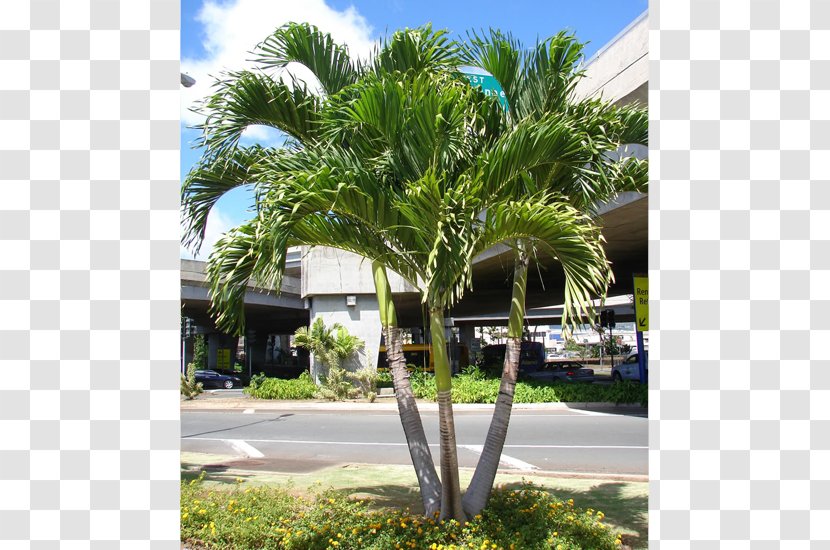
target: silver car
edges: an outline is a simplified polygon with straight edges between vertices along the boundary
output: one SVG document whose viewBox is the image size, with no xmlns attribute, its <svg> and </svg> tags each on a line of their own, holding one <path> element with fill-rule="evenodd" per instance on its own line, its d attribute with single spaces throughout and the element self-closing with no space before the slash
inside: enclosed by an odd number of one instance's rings
<svg viewBox="0 0 830 550">
<path fill-rule="evenodd" d="M 639 357 L 637 352 L 628 355 L 619 363 L 612 367 L 612 378 L 614 382 L 626 380 L 640 381 L 639 361 Z M 648 353 L 646 350 L 645 355 L 645 360 L 646 378 L 648 378 Z"/>
</svg>

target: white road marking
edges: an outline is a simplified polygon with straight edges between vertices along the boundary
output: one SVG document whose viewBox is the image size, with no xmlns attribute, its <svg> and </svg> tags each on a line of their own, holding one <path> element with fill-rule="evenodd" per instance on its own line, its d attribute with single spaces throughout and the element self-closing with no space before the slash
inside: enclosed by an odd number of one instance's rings
<svg viewBox="0 0 830 550">
<path fill-rule="evenodd" d="M 218 438 L 196 437 L 183 437 L 184 440 L 207 441 L 222 441 L 230 443 L 237 442 L 244 444 L 246 442 L 263 443 L 323 445 L 368 446 L 397 446 L 406 447 L 407 443 L 391 442 L 361 442 L 339 441 L 299 440 L 275 439 L 259 439 L 233 440 Z M 642 449 L 648 449 L 648 446 L 590 445 L 562 445 L 530 444 L 505 444 L 503 448 L 527 448 L 550 449 Z M 480 453 L 482 446 L 478 445 L 457 445 L 461 447 Z M 439 444 L 429 444 L 430 447 L 439 447 Z M 248 445 L 252 449 L 258 453 L 260 452 Z"/>
<path fill-rule="evenodd" d="M 242 414 L 253 414 L 255 413 L 255 409 L 251 408 L 250 408 L 243 410 Z"/>
<path fill-rule="evenodd" d="M 613 416 L 620 416 L 616 414 L 607 413 L 582 409 L 570 409 L 582 416 L 604 417 Z"/>
<path fill-rule="evenodd" d="M 261 458 L 265 457 L 265 455 L 245 441 L 239 440 L 221 439 L 221 441 L 224 441 L 229 444 L 229 445 L 249 458 Z"/>
<path fill-rule="evenodd" d="M 648 446 L 625 446 L 603 445 L 594 446 L 588 445 L 544 445 L 522 444 L 512 444 L 510 445 L 504 445 L 505 448 L 529 448 L 552 449 L 648 449 Z"/>
<path fill-rule="evenodd" d="M 500 457 L 500 463 L 506 464 L 516 469 L 525 470 L 538 470 L 539 468 L 531 464 L 510 456 L 502 454 Z M 461 445 L 460 447 L 471 451 L 481 455 L 483 450 L 483 445 Z"/>
</svg>

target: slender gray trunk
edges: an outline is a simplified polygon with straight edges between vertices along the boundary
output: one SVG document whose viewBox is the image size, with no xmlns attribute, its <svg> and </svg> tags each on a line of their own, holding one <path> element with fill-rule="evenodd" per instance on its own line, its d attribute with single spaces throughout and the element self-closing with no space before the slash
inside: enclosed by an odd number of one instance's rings
<svg viewBox="0 0 830 550">
<path fill-rule="evenodd" d="M 466 517 L 463 509 L 460 488 L 460 484 L 452 404 L 451 389 L 437 392 L 439 411 L 441 463 L 441 474 L 442 486 L 440 519 L 454 519 L 462 523 L 466 522 Z"/>
<path fill-rule="evenodd" d="M 517 257 L 515 265 L 511 305 L 509 314 L 507 342 L 501 384 L 489 430 L 479 461 L 463 501 L 464 510 L 471 516 L 477 515 L 486 505 L 492 490 L 506 437 L 512 408 L 519 365 L 521 348 L 521 340 L 525 310 L 528 257 L 523 243 L 519 242 L 517 246 Z"/>
<path fill-rule="evenodd" d="M 494 482 L 507 433 L 515 391 L 515 387 L 520 359 L 521 339 L 510 336 L 507 340 L 505 357 L 500 387 L 491 423 L 484 446 L 472 479 L 463 499 L 463 508 L 469 518 L 478 514 L 487 504 Z"/>
<path fill-rule="evenodd" d="M 392 378 L 401 421 L 411 457 L 416 472 L 426 516 L 431 516 L 441 508 L 441 482 L 436 471 L 412 389 L 402 349 L 402 329 L 395 327 L 388 327 L 385 331 L 385 340 L 387 359 Z"/>
</svg>

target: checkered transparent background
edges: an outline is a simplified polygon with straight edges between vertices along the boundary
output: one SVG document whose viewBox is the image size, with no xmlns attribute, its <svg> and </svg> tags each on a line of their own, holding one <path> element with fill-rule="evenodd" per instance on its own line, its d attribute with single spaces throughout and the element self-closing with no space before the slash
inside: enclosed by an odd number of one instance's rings
<svg viewBox="0 0 830 550">
<path fill-rule="evenodd" d="M 650 271 L 652 330 L 650 548 L 822 548 L 830 546 L 830 360 L 825 344 L 830 331 L 830 154 L 830 2 L 823 0 L 676 0 L 651 3 L 651 114 Z M 178 529 L 178 102 L 179 7 L 176 1 L 36 0 L 4 3 L 0 27 L 0 367 L 0 548 L 178 548 Z"/>
<path fill-rule="evenodd" d="M 649 104 L 651 117 L 650 260 L 652 322 L 660 329 L 652 335 L 650 406 L 650 548 L 830 548 L 830 366 L 827 348 L 830 325 L 830 220 L 830 161 L 830 2 L 823 0 L 728 0 L 651 2 L 651 66 Z"/>
<path fill-rule="evenodd" d="M 178 406 L 179 264 L 178 260 L 179 120 L 179 3 L 174 0 L 129 1 L 95 0 L 33 0 L 29 2 L 3 2 L 0 18 L 0 374 L 0 546 L 5 550 L 20 548 L 178 548 Z"/>
</svg>

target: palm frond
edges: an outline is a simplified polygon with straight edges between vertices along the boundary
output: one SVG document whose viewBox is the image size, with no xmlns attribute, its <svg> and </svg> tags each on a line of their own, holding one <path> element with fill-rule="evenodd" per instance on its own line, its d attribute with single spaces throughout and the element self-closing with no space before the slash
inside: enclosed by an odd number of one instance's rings
<svg viewBox="0 0 830 550">
<path fill-rule="evenodd" d="M 353 62 L 345 45 L 336 44 L 330 34 L 322 32 L 315 26 L 307 23 L 289 23 L 278 29 L 256 47 L 254 60 L 265 68 L 283 68 L 291 62 L 302 64 L 314 74 L 326 94 L 330 95 L 336 93 L 346 86 L 355 82 L 360 74 L 360 66 Z"/>
<path fill-rule="evenodd" d="M 185 178 L 181 191 L 181 203 L 184 226 L 182 242 L 186 247 L 193 247 L 193 251 L 198 251 L 204 238 L 209 213 L 218 200 L 231 190 L 245 185 L 257 183 L 259 164 L 269 157 L 280 156 L 278 151 L 258 146 L 247 148 L 238 148 L 224 155 L 205 155 L 189 172 Z"/>
<path fill-rule="evenodd" d="M 376 74 L 399 72 L 418 72 L 444 70 L 452 69 L 458 65 L 460 61 L 459 55 L 460 51 L 459 46 L 455 41 L 449 39 L 447 30 L 433 30 L 431 24 L 427 24 L 421 27 L 413 29 L 405 29 L 394 32 L 391 37 L 385 38 L 376 50 L 371 63 L 372 68 Z"/>
<path fill-rule="evenodd" d="M 484 228 L 473 252 L 474 257 L 497 244 L 511 244 L 518 239 L 555 258 L 562 267 L 565 277 L 565 310 L 563 314 L 562 324 L 577 323 L 580 318 L 591 318 L 592 309 L 591 300 L 596 297 L 605 295 L 610 277 L 610 266 L 605 256 L 600 232 L 589 217 L 554 195 L 544 194 L 528 199 L 503 202 L 488 209 Z"/>
<path fill-rule="evenodd" d="M 249 127 L 255 125 L 269 126 L 286 134 L 301 142 L 310 141 L 314 136 L 322 100 L 309 91 L 305 85 L 295 81 L 290 85 L 264 74 L 250 71 L 229 72 L 215 83 L 216 91 L 208 97 L 194 110 L 206 117 L 205 122 L 195 128 L 202 130 L 202 136 L 197 142 L 197 146 L 205 148 L 208 155 L 221 154 L 236 147 L 244 131 Z"/>
</svg>

